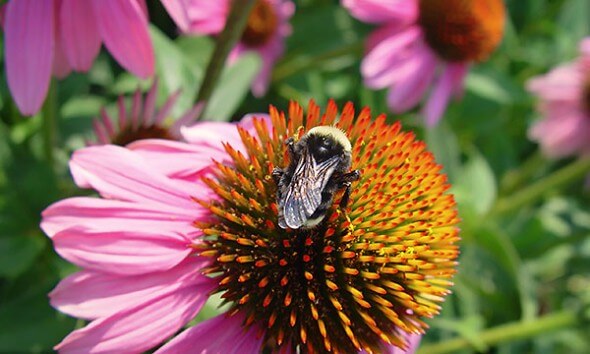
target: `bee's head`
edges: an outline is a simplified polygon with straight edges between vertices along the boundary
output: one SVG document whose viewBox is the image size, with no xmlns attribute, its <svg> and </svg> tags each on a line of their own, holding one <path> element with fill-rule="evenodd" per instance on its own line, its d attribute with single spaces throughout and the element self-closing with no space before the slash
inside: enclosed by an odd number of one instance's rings
<svg viewBox="0 0 590 354">
<path fill-rule="evenodd" d="M 351 150 L 351 143 L 344 133 L 344 132 L 337 128 L 332 126 L 317 126 L 308 131 L 302 139 L 305 143 L 310 151 L 316 158 L 319 161 L 329 158 L 336 155 L 350 154 Z"/>
</svg>

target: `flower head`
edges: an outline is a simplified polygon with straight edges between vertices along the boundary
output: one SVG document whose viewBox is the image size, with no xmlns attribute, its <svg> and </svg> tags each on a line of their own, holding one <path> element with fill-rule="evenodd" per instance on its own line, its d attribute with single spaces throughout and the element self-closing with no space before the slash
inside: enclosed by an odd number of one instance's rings
<svg viewBox="0 0 590 354">
<path fill-rule="evenodd" d="M 311 102 L 306 115 L 298 104 L 292 103 L 287 116 L 271 106 L 270 119 L 248 118 L 236 126 L 225 123 L 203 123 L 195 129 L 202 134 L 186 134 L 192 145 L 154 140 L 134 142 L 126 148 L 107 145 L 87 148 L 75 153 L 71 163 L 72 173 L 79 186 L 96 188 L 103 198 L 71 198 L 54 204 L 45 211 L 42 226 L 61 255 L 84 269 L 61 282 L 51 295 L 53 305 L 70 315 L 93 320 L 89 325 L 72 333 L 57 347 L 63 350 L 142 351 L 160 344 L 191 319 L 211 292 L 219 292 L 230 307 L 227 313 L 188 328 L 160 348 L 157 353 L 200 352 L 228 352 L 237 347 L 248 354 L 264 350 L 294 352 L 413 352 L 426 326 L 422 319 L 436 315 L 449 289 L 459 251 L 456 207 L 445 177 L 423 143 L 415 140 L 413 134 L 402 132 L 400 123 L 388 124 L 383 114 L 372 120 L 368 108 L 355 115 L 352 103 L 345 106 L 340 116 L 333 101 L 322 115 L 319 107 Z M 309 229 L 284 229 L 278 226 L 277 187 L 272 177 L 273 168 L 287 166 L 289 156 L 284 141 L 290 136 L 296 140 L 317 125 L 333 125 L 344 131 L 352 144 L 352 169 L 359 169 L 362 177 L 352 184 L 349 204 L 344 209 L 339 203 L 343 195 L 339 192 L 321 224 Z"/>
<path fill-rule="evenodd" d="M 148 29 L 147 9 L 144 0 L 90 0 L 86 1 L 72 0 L 10 0 L 6 5 L 4 24 L 7 80 L 10 91 L 20 111 L 26 115 L 32 115 L 38 112 L 47 94 L 51 75 L 61 78 L 65 77 L 72 71 L 86 72 L 90 69 L 103 44 L 122 67 L 140 77 L 146 78 L 154 74 L 154 53 Z M 181 10 L 169 0 L 162 1 L 175 20 L 182 14 Z"/>
<path fill-rule="evenodd" d="M 169 97 L 159 110 L 156 109 L 156 99 L 158 88 L 158 83 L 156 79 L 143 100 L 139 88 L 133 95 L 130 113 L 125 106 L 125 96 L 120 96 L 118 100 L 118 113 L 115 125 L 113 120 L 106 110 L 102 107 L 100 119 L 94 119 L 94 131 L 98 144 L 113 144 L 123 146 L 138 140 L 147 139 L 181 140 L 180 128 L 194 121 L 203 106 L 197 104 L 172 123 L 167 118 L 177 100 L 179 91 Z"/>
<path fill-rule="evenodd" d="M 232 50 L 229 57 L 229 63 L 234 62 L 246 52 L 257 52 L 262 60 L 262 68 L 252 84 L 252 93 L 256 96 L 263 96 L 268 89 L 274 63 L 283 55 L 285 38 L 291 33 L 291 27 L 288 22 L 294 12 L 294 3 L 290 0 L 257 0 L 247 21 L 246 28 L 239 42 Z M 180 29 L 185 32 L 199 34 L 218 34 L 223 30 L 230 8 L 231 0 L 210 1 L 206 0 L 188 0 L 185 5 L 188 18 L 188 22 L 185 27 Z"/>
<path fill-rule="evenodd" d="M 375 89 L 390 88 L 387 98 L 389 107 L 396 112 L 403 112 L 416 106 L 432 85 L 432 89 L 423 108 L 423 113 L 427 125 L 435 125 L 442 116 L 451 96 L 457 96 L 462 92 L 463 79 L 471 63 L 485 60 L 499 44 L 502 38 L 505 16 L 505 8 L 502 0 L 462 0 L 440 1 L 416 0 L 342 0 L 343 5 L 356 17 L 360 20 L 381 25 L 367 40 L 367 53 L 361 65 L 361 72 L 367 86 Z"/>
<path fill-rule="evenodd" d="M 586 38 L 580 44 L 580 56 L 572 62 L 561 65 L 553 69 L 549 73 L 531 79 L 527 85 L 529 91 L 537 95 L 540 100 L 538 107 L 540 113 L 544 115 L 544 119 L 538 121 L 533 124 L 529 131 L 530 138 L 538 142 L 546 155 L 553 157 L 560 157 L 577 154 L 590 154 L 590 38 Z"/>
</svg>

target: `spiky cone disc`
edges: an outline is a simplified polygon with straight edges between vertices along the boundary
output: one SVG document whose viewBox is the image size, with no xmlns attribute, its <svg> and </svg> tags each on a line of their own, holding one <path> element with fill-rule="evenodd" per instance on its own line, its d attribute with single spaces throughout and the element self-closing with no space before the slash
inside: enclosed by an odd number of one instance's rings
<svg viewBox="0 0 590 354">
<path fill-rule="evenodd" d="M 232 306 L 230 313 L 246 313 L 246 326 L 256 323 L 263 328 L 267 347 L 273 350 L 286 346 L 298 347 L 303 352 L 325 352 L 348 353 L 363 349 L 369 352 L 382 352 L 387 344 L 405 348 L 405 333 L 423 333 L 427 325 L 421 320 L 439 314 L 439 304 L 449 292 L 458 254 L 458 218 L 453 196 L 446 193 L 449 185 L 434 157 L 411 133 L 402 132 L 399 122 L 389 126 L 383 114 L 372 120 L 369 109 L 364 108 L 355 119 L 353 104 L 346 104 L 340 117 L 335 102 L 330 102 L 325 113 L 320 114 L 320 108 L 311 101 L 306 116 L 298 103 L 291 103 L 287 118 L 273 107 L 270 108 L 272 132 L 262 120 L 255 123 L 258 138 L 240 128 L 240 133 L 247 150 L 247 157 L 226 145 L 226 150 L 233 160 L 233 165 L 217 164 L 216 178 L 206 179 L 207 184 L 219 195 L 221 202 L 200 202 L 219 218 L 216 222 L 199 225 L 207 235 L 202 254 L 214 257 L 213 265 L 205 271 L 219 280 L 218 290 Z M 353 183 L 348 210 L 340 210 L 338 204 L 342 193 L 338 194 L 324 221 L 312 230 L 283 230 L 277 224 L 276 186 L 271 176 L 272 168 L 286 166 L 288 157 L 283 141 L 292 135 L 296 140 L 316 125 L 334 125 L 345 131 L 353 146 L 352 169 L 361 170 L 361 179 Z"/>
</svg>

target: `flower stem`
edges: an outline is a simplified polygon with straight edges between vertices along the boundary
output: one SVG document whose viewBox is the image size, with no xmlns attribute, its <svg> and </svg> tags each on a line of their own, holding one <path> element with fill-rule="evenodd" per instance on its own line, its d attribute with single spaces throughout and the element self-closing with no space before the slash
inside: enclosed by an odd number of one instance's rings
<svg viewBox="0 0 590 354">
<path fill-rule="evenodd" d="M 491 215 L 503 214 L 521 207 L 536 200 L 552 190 L 566 184 L 579 179 L 590 172 L 590 158 L 581 158 L 558 170 L 538 181 L 527 186 L 514 194 L 498 199 L 490 212 Z"/>
<path fill-rule="evenodd" d="M 249 15 L 254 5 L 256 0 L 235 0 L 231 2 L 232 4 L 231 9 L 227 19 L 225 27 L 217 39 L 215 48 L 207 67 L 201 87 L 197 96 L 196 103 L 202 103 L 203 105 L 197 120 L 201 118 L 207 107 L 209 99 L 210 99 L 224 67 L 227 58 L 231 50 L 242 34 L 246 26 Z"/>
<path fill-rule="evenodd" d="M 57 107 L 58 103 L 57 86 L 55 80 L 51 80 L 50 86 L 48 92 L 48 94 L 42 109 L 42 129 L 45 159 L 47 163 L 53 171 L 55 168 L 55 148 L 57 140 Z"/>
<path fill-rule="evenodd" d="M 551 314 L 538 318 L 533 321 L 510 323 L 493 328 L 480 332 L 477 336 L 478 344 L 489 346 L 501 343 L 534 337 L 539 334 L 546 333 L 580 324 L 582 321 L 578 315 L 572 311 L 567 310 Z M 453 353 L 463 349 L 474 348 L 473 344 L 469 340 L 462 338 L 453 339 L 433 344 L 426 344 L 421 346 L 418 353 L 438 354 L 449 353 Z"/>
</svg>

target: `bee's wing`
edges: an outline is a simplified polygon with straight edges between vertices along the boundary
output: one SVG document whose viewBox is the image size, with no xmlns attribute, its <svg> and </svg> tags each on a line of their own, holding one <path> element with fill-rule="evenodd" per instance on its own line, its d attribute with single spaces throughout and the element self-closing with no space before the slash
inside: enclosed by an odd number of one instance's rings
<svg viewBox="0 0 590 354">
<path fill-rule="evenodd" d="M 318 164 L 310 153 L 304 151 L 296 167 L 291 183 L 288 185 L 284 200 L 284 204 L 282 207 L 284 223 L 287 226 L 294 229 L 301 227 L 316 210 L 321 203 L 322 199 L 322 192 L 328 181 L 332 175 L 338 163 L 339 159 L 335 156 Z"/>
</svg>

